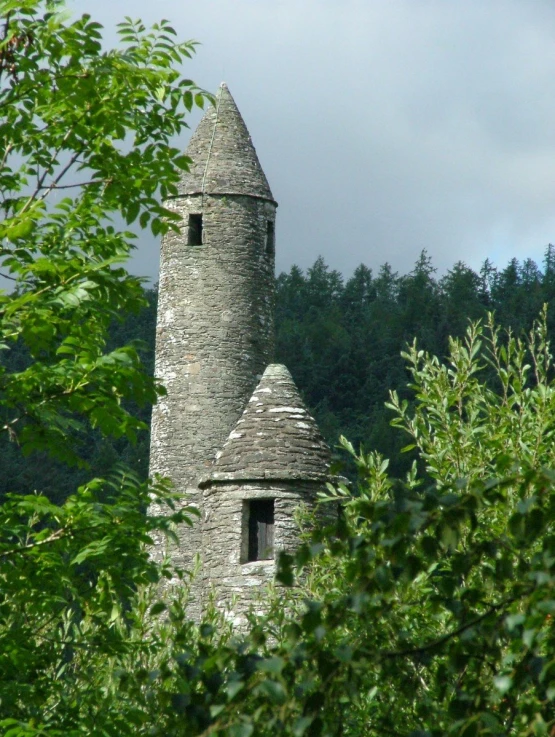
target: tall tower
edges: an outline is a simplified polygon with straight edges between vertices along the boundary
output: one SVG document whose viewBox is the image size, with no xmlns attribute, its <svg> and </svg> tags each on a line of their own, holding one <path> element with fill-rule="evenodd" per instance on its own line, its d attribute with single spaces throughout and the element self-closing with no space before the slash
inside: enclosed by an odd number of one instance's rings
<svg viewBox="0 0 555 737">
<path fill-rule="evenodd" d="M 168 391 L 154 408 L 152 420 L 150 472 L 170 477 L 179 492 L 187 492 L 189 501 L 203 511 L 199 482 L 236 423 L 273 354 L 274 239 L 276 204 L 259 162 L 247 128 L 225 83 L 221 85 L 214 106 L 207 111 L 188 145 L 187 154 L 192 160 L 191 168 L 181 182 L 179 194 L 166 204 L 182 216 L 180 233 L 169 233 L 163 239 L 161 253 L 155 372 Z M 201 523 L 178 530 L 179 546 L 170 552 L 175 563 L 190 571 L 196 553 L 202 552 Z M 200 604 L 200 575 L 192 591 L 191 614 L 198 615 Z"/>
</svg>

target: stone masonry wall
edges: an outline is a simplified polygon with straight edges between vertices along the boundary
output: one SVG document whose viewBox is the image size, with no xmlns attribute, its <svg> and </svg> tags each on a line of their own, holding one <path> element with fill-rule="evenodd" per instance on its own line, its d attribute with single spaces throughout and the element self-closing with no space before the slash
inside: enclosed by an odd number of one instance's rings
<svg viewBox="0 0 555 737">
<path fill-rule="evenodd" d="M 154 408 L 152 420 L 150 472 L 170 476 L 179 491 L 188 493 L 190 502 L 202 508 L 202 497 L 197 485 L 234 426 L 273 353 L 273 293 L 274 257 L 273 248 L 267 249 L 267 223 L 275 220 L 275 203 L 261 197 L 199 194 L 180 197 L 167 204 L 183 216 L 181 234 L 169 233 L 163 240 L 161 255 L 155 373 L 167 389 L 167 394 Z M 178 529 L 179 547 L 171 552 L 174 563 L 190 570 L 195 556 L 202 548 L 201 524 L 197 522 L 193 528 Z M 187 245 L 188 213 L 201 213 L 203 217 L 203 245 Z M 200 602 L 200 576 L 192 591 L 191 615 L 198 617 Z M 156 557 L 163 555 L 162 541 L 157 541 Z"/>
<path fill-rule="evenodd" d="M 286 481 L 257 481 L 240 483 L 229 483 L 215 482 L 204 489 L 203 544 L 205 555 L 203 570 L 206 597 L 211 593 L 218 608 L 223 610 L 238 630 L 246 624 L 246 614 L 251 607 L 258 612 L 264 612 L 264 597 L 266 586 L 275 580 L 276 562 L 280 551 L 293 552 L 299 544 L 299 530 L 295 520 L 295 513 L 302 504 L 313 509 L 317 493 L 324 485 L 320 482 Z M 254 499 L 274 499 L 274 559 L 248 562 L 244 561 L 246 527 L 245 502 Z"/>
</svg>

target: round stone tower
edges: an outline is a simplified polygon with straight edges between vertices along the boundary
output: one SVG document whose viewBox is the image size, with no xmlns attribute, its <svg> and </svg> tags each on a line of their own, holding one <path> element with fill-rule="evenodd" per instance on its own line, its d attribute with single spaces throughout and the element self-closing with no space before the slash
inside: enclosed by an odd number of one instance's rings
<svg viewBox="0 0 555 737">
<path fill-rule="evenodd" d="M 154 408 L 152 419 L 150 472 L 170 477 L 179 492 L 187 492 L 189 501 L 203 511 L 198 483 L 233 428 L 273 354 L 273 332 L 275 203 L 245 124 L 226 85 L 222 84 L 213 107 L 207 111 L 188 145 L 187 153 L 193 163 L 181 182 L 179 195 L 165 204 L 182 216 L 180 233 L 169 233 L 163 238 L 161 251 L 155 373 L 168 392 Z M 191 571 L 195 555 L 202 550 L 201 525 L 178 530 L 179 546 L 170 552 L 174 562 Z M 191 615 L 198 615 L 200 604 L 200 575 L 192 588 Z M 154 555 L 160 556 L 165 552 L 158 548 Z"/>
</svg>

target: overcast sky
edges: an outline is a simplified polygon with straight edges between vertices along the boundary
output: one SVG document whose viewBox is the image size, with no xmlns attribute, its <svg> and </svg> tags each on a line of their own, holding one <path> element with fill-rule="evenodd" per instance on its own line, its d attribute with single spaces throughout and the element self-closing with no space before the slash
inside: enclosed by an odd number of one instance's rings
<svg viewBox="0 0 555 737">
<path fill-rule="evenodd" d="M 127 15 L 149 22 L 169 18 L 183 40 L 192 38 L 201 42 L 196 58 L 186 67 L 187 75 L 212 92 L 225 80 L 242 113 L 279 206 L 277 226 L 277 269 L 283 271 L 295 263 L 306 269 L 319 255 L 348 277 L 361 261 L 375 269 L 387 260 L 401 274 L 410 271 L 421 250 L 426 247 L 440 273 L 461 259 L 476 270 L 487 256 L 501 267 L 512 257 L 542 259 L 545 244 L 555 240 L 555 2 L 551 0 L 196 0 L 67 0 L 76 13 L 87 12 L 105 25 L 110 40 L 116 23 Z M 158 244 L 145 241 L 134 263 L 134 271 L 157 279 Z"/>
</svg>

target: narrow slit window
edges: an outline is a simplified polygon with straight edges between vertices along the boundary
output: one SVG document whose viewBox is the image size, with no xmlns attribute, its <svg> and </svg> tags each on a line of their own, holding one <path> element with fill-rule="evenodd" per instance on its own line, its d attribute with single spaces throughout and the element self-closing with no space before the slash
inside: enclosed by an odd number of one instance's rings
<svg viewBox="0 0 555 737">
<path fill-rule="evenodd" d="M 259 499 L 249 501 L 248 506 L 248 561 L 267 560 L 273 559 L 274 555 L 274 499 Z"/>
<path fill-rule="evenodd" d="M 193 246 L 199 246 L 203 244 L 203 218 L 202 214 L 189 214 L 188 225 L 188 245 Z"/>
<path fill-rule="evenodd" d="M 271 256 L 273 256 L 275 252 L 275 225 L 273 221 L 269 220 L 267 221 L 266 236 L 266 253 Z"/>
</svg>

